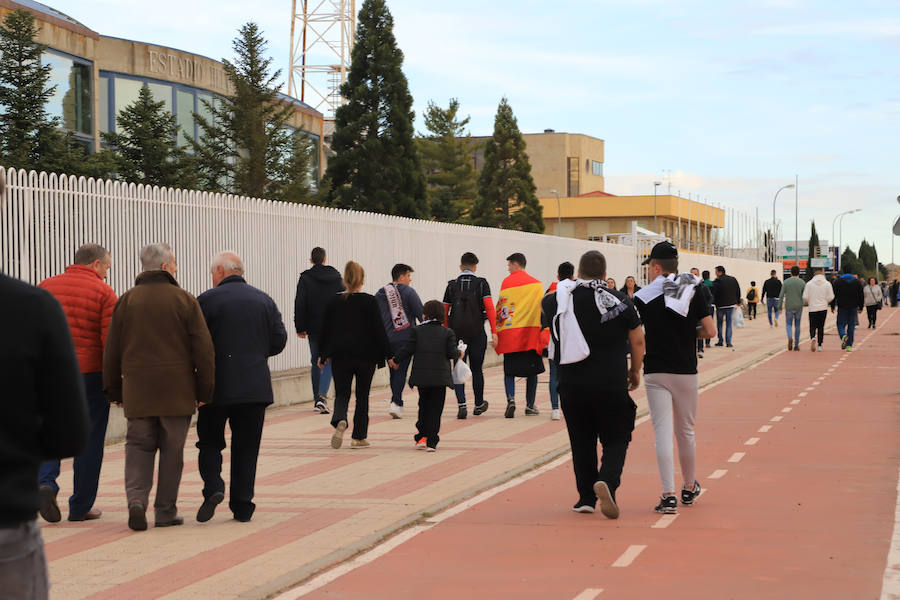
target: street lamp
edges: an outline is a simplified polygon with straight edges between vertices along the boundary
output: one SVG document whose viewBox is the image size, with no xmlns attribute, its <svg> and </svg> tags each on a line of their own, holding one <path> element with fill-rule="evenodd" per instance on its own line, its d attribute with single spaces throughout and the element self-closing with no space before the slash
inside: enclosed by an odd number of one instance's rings
<svg viewBox="0 0 900 600">
<path fill-rule="evenodd" d="M 662 183 L 658 181 L 653 181 L 654 189 L 654 233 L 658 234 L 659 232 L 657 222 L 657 189 Z"/>
<path fill-rule="evenodd" d="M 839 275 L 840 269 L 840 259 L 842 251 L 842 219 L 844 215 L 860 212 L 861 209 L 857 208 L 840 213 L 833 219 L 832 230 L 832 244 L 834 239 L 834 228 L 835 222 L 839 222 L 839 229 L 838 229 L 840 238 L 836 260 L 835 273 Z"/>
<path fill-rule="evenodd" d="M 775 194 L 773 201 L 773 230 L 770 236 L 771 248 L 771 258 L 774 263 L 775 259 L 775 252 L 776 248 L 775 235 L 776 226 L 775 209 L 775 205 L 777 200 L 778 194 L 782 191 L 786 189 L 791 189 L 795 187 L 795 184 L 787 184 L 778 189 Z"/>
<path fill-rule="evenodd" d="M 557 232 L 556 234 L 558 237 L 561 236 L 561 210 L 560 199 L 559 194 L 556 189 L 550 189 L 549 192 L 555 194 L 557 201 L 558 215 Z"/>
</svg>

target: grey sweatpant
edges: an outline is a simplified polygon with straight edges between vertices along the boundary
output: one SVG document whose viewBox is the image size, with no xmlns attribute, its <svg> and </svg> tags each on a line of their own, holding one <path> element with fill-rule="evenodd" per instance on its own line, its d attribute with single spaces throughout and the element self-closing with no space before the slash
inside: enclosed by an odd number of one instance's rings
<svg viewBox="0 0 900 600">
<path fill-rule="evenodd" d="M 681 374 L 653 373 L 645 375 L 648 403 L 655 434 L 655 447 L 663 493 L 675 493 L 674 475 L 673 434 L 678 446 L 679 460 L 685 484 L 691 489 L 695 480 L 696 455 L 695 448 L 694 427 L 698 403 L 698 374 Z"/>
<path fill-rule="evenodd" d="M 0 528 L 0 600 L 44 600 L 48 598 L 49 583 L 48 572 L 40 528 L 35 519 L 15 526 Z"/>
</svg>

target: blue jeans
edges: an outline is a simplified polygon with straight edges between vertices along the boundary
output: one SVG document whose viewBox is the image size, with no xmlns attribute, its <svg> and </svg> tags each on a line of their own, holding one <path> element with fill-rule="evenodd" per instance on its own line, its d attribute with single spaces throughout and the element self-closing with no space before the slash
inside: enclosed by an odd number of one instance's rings
<svg viewBox="0 0 900 600">
<path fill-rule="evenodd" d="M 461 360 L 467 361 L 472 372 L 472 384 L 474 395 L 474 402 L 476 406 L 484 403 L 484 383 L 483 366 L 487 345 L 487 339 L 486 334 L 482 333 L 481 336 L 473 340 L 463 340 L 467 345 L 467 349 Z M 454 391 L 457 399 L 458 405 L 466 405 L 465 390 L 465 384 L 455 384 Z"/>
<path fill-rule="evenodd" d="M 332 377 L 332 366 L 330 361 L 321 370 L 317 365 L 319 356 L 318 352 L 319 342 L 318 336 L 308 335 L 308 339 L 311 356 L 311 378 L 314 400 L 327 396 Z"/>
<path fill-rule="evenodd" d="M 102 374 L 98 372 L 83 374 L 91 428 L 88 443 L 83 452 L 73 459 L 73 475 L 74 491 L 69 500 L 69 512 L 73 515 L 83 515 L 90 511 L 96 499 L 104 451 L 105 439 L 110 406 L 102 391 Z M 39 472 L 39 486 L 47 485 L 58 492 L 59 488 L 56 481 L 60 473 L 60 460 L 50 460 L 42 463 Z"/>
<path fill-rule="evenodd" d="M 718 336 L 718 342 L 720 345 L 723 341 L 723 318 L 726 324 L 725 333 L 725 343 L 731 346 L 732 340 L 732 319 L 734 307 L 720 308 L 716 307 L 716 316 Z"/>
<path fill-rule="evenodd" d="M 550 377 L 549 382 L 549 392 L 551 407 L 554 411 L 559 408 L 558 390 L 558 365 L 553 359 L 548 360 Z"/>
<path fill-rule="evenodd" d="M 847 338 L 846 346 L 852 346 L 854 341 L 854 335 L 857 315 L 857 311 L 854 307 L 848 308 L 837 307 L 837 325 L 838 333 L 841 338 L 846 334 Z"/>
<path fill-rule="evenodd" d="M 526 405 L 529 407 L 534 407 L 537 389 L 538 380 L 537 375 L 531 375 L 526 377 Z M 507 399 L 514 399 L 515 395 L 515 376 L 504 376 L 504 382 Z"/>
<path fill-rule="evenodd" d="M 773 325 L 773 319 L 772 314 L 774 310 L 775 316 L 775 320 L 779 319 L 780 313 L 778 306 L 778 298 L 770 298 L 772 297 L 766 299 L 767 307 L 767 314 L 770 325 Z"/>
<path fill-rule="evenodd" d="M 410 365 L 412 357 L 410 357 L 398 364 L 398 370 L 389 369 L 389 380 L 392 393 L 391 402 L 403 407 L 402 395 L 407 379 L 408 369 Z M 405 343 L 399 344 L 392 344 L 392 352 L 396 355 L 405 344 Z"/>
<path fill-rule="evenodd" d="M 787 335 L 789 339 L 793 338 L 794 345 L 798 345 L 800 340 L 800 325 L 802 313 L 802 308 L 800 309 L 785 309 L 785 323 Z M 794 332 L 792 336 L 792 324 Z"/>
</svg>

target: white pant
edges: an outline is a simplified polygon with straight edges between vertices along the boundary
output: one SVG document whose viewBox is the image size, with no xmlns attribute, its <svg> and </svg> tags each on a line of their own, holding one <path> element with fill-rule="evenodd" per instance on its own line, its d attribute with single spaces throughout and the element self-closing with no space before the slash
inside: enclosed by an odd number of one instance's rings
<svg viewBox="0 0 900 600">
<path fill-rule="evenodd" d="M 645 375 L 645 380 L 649 409 L 655 433 L 655 446 L 663 493 L 675 492 L 674 478 L 673 433 L 678 445 L 679 460 L 685 484 L 692 490 L 695 479 L 696 454 L 695 449 L 694 427 L 698 403 L 698 376 L 694 374 L 680 374 L 654 373 Z"/>
</svg>

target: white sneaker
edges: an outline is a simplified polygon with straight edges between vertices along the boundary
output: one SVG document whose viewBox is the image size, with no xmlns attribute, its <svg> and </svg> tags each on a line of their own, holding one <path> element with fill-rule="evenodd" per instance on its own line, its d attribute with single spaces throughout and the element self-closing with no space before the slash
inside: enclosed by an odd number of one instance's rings
<svg viewBox="0 0 900 600">
<path fill-rule="evenodd" d="M 551 420 L 557 421 L 561 419 L 561 413 L 560 409 L 552 409 L 551 414 Z"/>
<path fill-rule="evenodd" d="M 817 350 L 818 352 L 822 352 L 823 351 L 823 347 L 822 345 L 818 345 Z"/>
<path fill-rule="evenodd" d="M 398 405 L 391 401 L 389 409 L 389 414 L 395 419 L 401 419 L 403 415 L 403 407 Z"/>
</svg>

